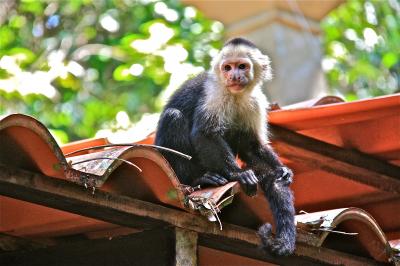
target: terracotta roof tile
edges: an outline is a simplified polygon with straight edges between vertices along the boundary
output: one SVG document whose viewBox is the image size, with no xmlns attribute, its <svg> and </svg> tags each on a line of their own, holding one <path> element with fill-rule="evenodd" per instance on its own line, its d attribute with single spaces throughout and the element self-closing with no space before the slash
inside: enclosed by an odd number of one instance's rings
<svg viewBox="0 0 400 266">
<path fill-rule="evenodd" d="M 107 147 L 100 149 L 92 147 L 110 144 L 106 139 L 85 140 L 69 144 L 60 148 L 46 128 L 38 121 L 31 117 L 19 114 L 15 114 L 0 120 L 0 164 L 75 182 L 83 185 L 164 205 L 187 210 L 184 204 L 186 198 L 174 173 L 168 163 L 155 148 L 139 144 L 153 144 L 153 135 L 132 146 Z M 340 209 L 327 212 L 301 215 L 295 218 L 302 223 L 311 217 L 315 220 L 325 215 L 329 216 L 330 229 L 336 228 L 348 232 L 358 232 L 359 236 L 350 236 L 359 240 L 363 249 L 368 251 L 369 255 L 380 261 L 386 261 L 393 255 L 394 249 L 387 249 L 389 242 L 395 248 L 400 238 L 400 213 L 392 210 L 400 210 L 400 197 L 398 193 L 385 192 L 371 185 L 359 183 L 344 176 L 339 172 L 334 173 L 323 168 L 315 167 L 293 160 L 292 156 L 283 156 L 283 160 L 295 171 L 295 181 L 292 187 L 296 200 L 296 209 L 311 212 L 325 211 L 329 209 Z M 400 94 L 348 103 L 344 103 L 335 98 L 327 99 L 328 105 L 314 105 L 325 101 L 315 101 L 300 109 L 298 104 L 294 109 L 279 109 L 271 112 L 270 123 L 295 131 L 303 135 L 346 149 L 354 149 L 394 164 L 400 163 Z M 108 230 L 115 230 L 115 225 L 57 210 L 5 197 L 0 197 L 1 213 L 8 213 L 0 221 L 0 232 L 21 236 L 56 236 Z M 262 206 L 267 206 L 266 199 L 260 194 L 251 199 L 240 192 L 232 202 L 232 207 L 224 209 L 220 216 L 223 221 L 255 229 L 262 221 L 272 221 L 270 212 Z M 321 246 L 330 232 L 312 231 L 309 231 Z M 89 159 L 106 157 L 123 159 L 135 164 L 138 168 L 118 160 L 108 160 L 102 159 L 74 164 Z M 66 157 L 63 155 L 85 148 L 92 148 Z M 379 245 L 371 245 L 371 238 L 376 238 Z M 359 207 L 342 209 L 349 206 Z"/>
</svg>

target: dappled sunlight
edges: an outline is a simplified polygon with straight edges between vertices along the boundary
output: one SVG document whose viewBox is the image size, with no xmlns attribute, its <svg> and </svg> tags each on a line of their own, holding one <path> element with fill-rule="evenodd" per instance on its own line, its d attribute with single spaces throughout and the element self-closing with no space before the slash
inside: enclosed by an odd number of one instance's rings
<svg viewBox="0 0 400 266">
<path fill-rule="evenodd" d="M 10 5 L 0 18 L 0 116 L 16 112 L 28 114 L 40 119 L 61 143 L 97 136 L 136 136 L 140 130 L 146 132 L 146 128 L 154 128 L 155 120 L 148 117 L 156 117 L 167 99 L 184 81 L 208 67 L 211 57 L 222 44 L 223 25 L 204 16 L 196 8 L 183 6 L 180 2 L 151 0 L 97 1 L 76 0 L 72 1 L 16 1 L 14 5 Z"/>
<path fill-rule="evenodd" d="M 0 60 L 0 68 L 6 70 L 10 73 L 10 77 L 6 79 L 0 79 L 0 88 L 6 92 L 10 93 L 14 91 L 18 91 L 21 95 L 36 94 L 41 94 L 45 96 L 50 99 L 54 99 L 59 95 L 55 87 L 51 85 L 51 82 L 57 77 L 57 73 L 62 72 L 65 68 L 52 69 L 48 72 L 42 71 L 29 72 L 21 69 L 17 63 L 19 58 L 16 56 L 3 56 Z"/>
<path fill-rule="evenodd" d="M 150 35 L 149 39 L 143 40 L 136 40 L 131 43 L 131 47 L 138 50 L 139 52 L 146 53 L 152 53 L 158 50 L 159 49 L 169 41 L 174 35 L 174 31 L 170 28 L 166 26 L 162 23 L 153 23 L 155 24 L 151 25 L 149 29 Z"/>
<path fill-rule="evenodd" d="M 398 51 L 400 51 L 400 37 L 399 33 L 400 23 L 400 4 L 397 0 L 379 1 L 364 1 L 348 0 L 326 17 L 321 25 L 324 32 L 325 53 L 322 63 L 322 68 L 326 74 L 331 93 L 344 97 L 348 100 L 354 100 L 399 92 L 400 88 L 399 76 L 400 68 L 400 59 Z"/>
<path fill-rule="evenodd" d="M 159 117 L 159 114 L 144 114 L 141 119 L 137 122 L 129 125 L 129 127 L 119 129 L 114 131 L 111 129 L 102 129 L 97 132 L 95 136 L 97 138 L 106 138 L 112 143 L 133 143 L 142 140 L 155 131 Z M 121 126 L 123 125 L 127 125 L 126 121 L 118 121 L 118 117 L 116 116 L 117 124 Z"/>
</svg>

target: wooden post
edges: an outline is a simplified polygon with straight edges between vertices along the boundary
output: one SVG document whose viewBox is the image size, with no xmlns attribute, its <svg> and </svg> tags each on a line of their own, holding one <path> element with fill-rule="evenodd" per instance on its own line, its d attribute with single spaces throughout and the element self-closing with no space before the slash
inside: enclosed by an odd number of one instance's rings
<svg viewBox="0 0 400 266">
<path fill-rule="evenodd" d="M 198 234 L 195 232 L 180 228 L 176 227 L 175 230 L 175 266 L 197 266 L 197 246 Z"/>
</svg>

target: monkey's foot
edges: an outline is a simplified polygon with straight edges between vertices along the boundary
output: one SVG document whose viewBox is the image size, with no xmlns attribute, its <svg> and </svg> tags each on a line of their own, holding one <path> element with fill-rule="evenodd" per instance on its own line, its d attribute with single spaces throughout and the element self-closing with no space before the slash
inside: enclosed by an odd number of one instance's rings
<svg viewBox="0 0 400 266">
<path fill-rule="evenodd" d="M 291 241 L 287 239 L 281 238 L 273 238 L 272 235 L 272 228 L 271 224 L 267 223 L 266 223 L 259 228 L 257 233 L 261 239 L 263 249 L 268 251 L 275 255 L 282 256 L 288 256 L 294 253 L 295 247 L 295 241 Z"/>
<path fill-rule="evenodd" d="M 200 186 L 200 187 L 207 186 L 220 186 L 224 185 L 228 183 L 228 180 L 222 176 L 218 174 L 214 173 L 207 172 L 206 174 L 194 181 L 192 185 L 195 186 L 201 185 Z"/>
</svg>

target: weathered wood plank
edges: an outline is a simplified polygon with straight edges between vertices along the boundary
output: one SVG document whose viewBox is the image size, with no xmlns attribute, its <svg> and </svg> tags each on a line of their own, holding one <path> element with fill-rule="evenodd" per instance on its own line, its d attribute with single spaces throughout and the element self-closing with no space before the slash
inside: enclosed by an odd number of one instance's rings
<svg viewBox="0 0 400 266">
<path fill-rule="evenodd" d="M 175 266 L 197 266 L 197 244 L 198 234 L 195 232 L 180 228 L 175 228 Z"/>
<path fill-rule="evenodd" d="M 273 145 L 279 155 L 288 159 L 294 162 L 300 163 L 314 169 L 319 169 L 348 178 L 357 182 L 372 186 L 384 191 L 393 193 L 400 194 L 400 167 L 385 162 L 363 153 L 354 150 L 350 150 L 339 147 L 311 138 L 277 126 L 271 126 L 273 138 Z"/>
</svg>

